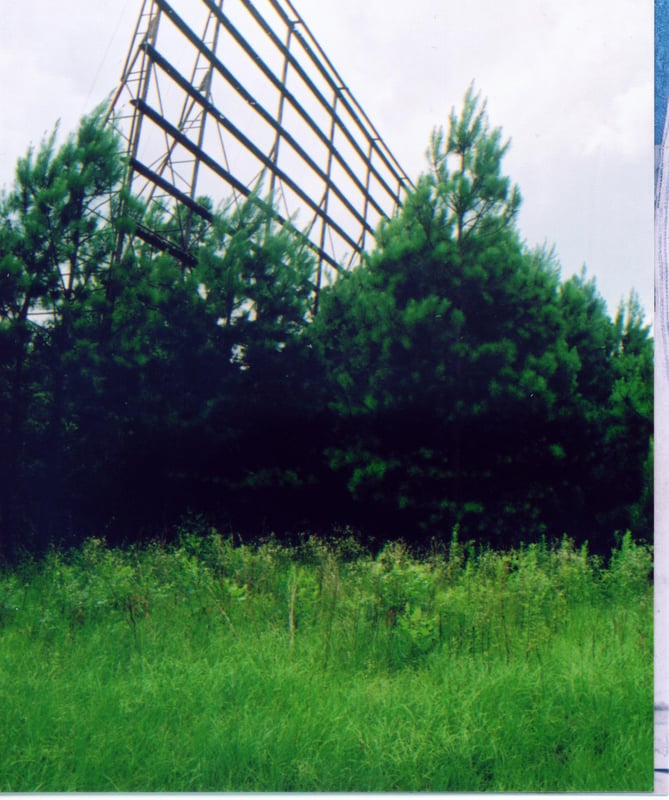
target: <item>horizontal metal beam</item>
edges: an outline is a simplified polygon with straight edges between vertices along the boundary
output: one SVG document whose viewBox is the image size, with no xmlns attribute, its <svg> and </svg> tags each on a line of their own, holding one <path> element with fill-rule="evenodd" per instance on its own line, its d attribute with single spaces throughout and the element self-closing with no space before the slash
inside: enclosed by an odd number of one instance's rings
<svg viewBox="0 0 669 800">
<path fill-rule="evenodd" d="M 309 37 L 315 45 L 319 55 L 315 54 L 312 47 L 299 30 L 295 30 L 295 35 L 308 55 L 311 61 L 333 89 L 337 90 L 346 84 L 318 44 L 315 38 L 290 1 L 285 0 L 293 16 L 288 16 L 277 0 L 268 0 L 288 26 L 296 18 Z M 393 157 L 379 133 L 352 94 L 347 91 L 348 96 L 340 95 L 345 108 L 368 138 L 372 142 L 374 151 L 378 154 L 392 173 L 397 176 L 398 180 L 401 184 L 413 185 L 395 158 Z M 308 81 L 308 85 L 313 86 L 313 82 L 305 74 L 304 79 Z M 247 6 L 251 6 L 250 0 L 240 0 Z M 392 193 L 386 185 L 386 189 Z"/>
<path fill-rule="evenodd" d="M 337 125 L 368 169 L 370 169 L 389 196 L 394 199 L 397 193 L 388 184 L 372 163 L 344 122 L 334 109 L 331 102 L 325 98 L 298 61 L 261 16 L 249 0 L 241 0 L 277 48 L 297 72 L 326 112 L 333 116 Z M 363 187 L 348 167 L 347 163 L 336 148 L 329 143 L 321 130 L 292 93 L 284 86 L 280 80 L 260 57 L 255 50 L 229 20 L 214 4 L 211 0 L 203 0 L 212 13 L 216 14 L 222 24 L 262 71 L 275 87 L 284 92 L 285 97 L 319 138 L 334 152 L 340 164 L 358 184 L 359 188 L 364 191 Z M 343 85 L 337 85 L 322 67 L 296 29 L 295 37 L 303 42 L 303 46 L 311 56 L 313 62 L 320 70 L 335 93 L 337 93 L 352 117 L 358 124 L 361 132 L 366 133 L 364 126 L 343 93 Z M 377 147 L 380 156 L 387 162 L 381 150 Z M 379 213 L 385 216 L 385 212 L 379 209 Z"/>
<path fill-rule="evenodd" d="M 178 129 L 145 101 L 138 99 L 132 102 L 140 112 L 203 163 L 212 171 L 238 191 L 247 197 L 252 191 L 206 152 L 202 150 Z M 319 206 L 291 181 L 289 185 L 309 206 L 315 212 L 325 220 L 329 226 L 353 248 L 357 250 L 357 244 L 341 227 L 337 222 L 328 215 L 323 214 Z"/>
<path fill-rule="evenodd" d="M 332 151 L 338 163 L 363 194 L 365 190 L 363 184 L 342 155 L 338 148 L 331 143 L 326 135 L 300 103 L 231 23 L 210 0 L 202 0 L 254 62 L 276 89 L 283 92 L 286 99 L 325 147 Z M 215 69 L 240 96 L 248 103 L 272 126 L 277 130 L 277 124 L 273 117 L 235 77 L 178 14 L 174 10 L 167 0 L 154 0 L 170 20 L 209 61 Z M 306 79 L 310 88 L 328 114 L 333 115 L 339 127 L 357 151 L 365 165 L 370 169 L 393 203 L 397 203 L 397 192 L 391 188 L 356 142 L 342 120 L 334 111 L 331 105 L 307 76 L 282 42 L 276 39 L 278 48 L 290 61 Z M 387 216 L 387 211 L 380 207 L 372 195 L 371 200 L 378 213 L 383 216 Z"/>
<path fill-rule="evenodd" d="M 154 230 L 142 224 L 137 224 L 135 231 L 137 236 L 148 244 L 163 252 L 167 252 L 175 258 L 181 263 L 193 268 L 197 263 L 196 257 L 188 250 L 179 246 L 166 237 L 159 234 Z"/>
<path fill-rule="evenodd" d="M 210 210 L 201 205 L 179 190 L 170 182 L 134 157 L 130 163 L 132 170 L 136 172 L 205 220 L 209 222 L 213 221 L 214 216 Z M 314 243 L 273 208 L 259 198 L 254 202 L 272 218 L 284 227 L 291 230 L 295 235 L 302 239 L 307 246 L 336 270 L 341 270 L 340 266 L 328 253 L 320 252 Z M 173 254 L 180 258 L 185 251 L 176 244 L 170 243 L 170 247 L 160 245 L 160 249 L 174 251 Z M 251 190 L 241 184 L 239 191 L 246 197 L 251 196 Z M 164 242 L 170 242 L 166 238 L 157 236 L 156 245 L 159 239 Z M 138 229 L 138 235 L 147 240 L 147 236 Z M 143 230 L 148 231 L 145 227 Z"/>
<path fill-rule="evenodd" d="M 322 218 L 327 218 L 318 207 L 314 206 L 311 199 L 286 172 L 280 168 L 247 136 L 235 125 L 221 113 L 217 107 L 210 101 L 166 59 L 151 45 L 147 43 L 144 47 L 151 60 L 156 64 L 186 93 L 201 107 L 205 110 L 257 159 L 288 186 Z M 273 118 L 270 114 L 260 107 L 258 111 L 269 125 L 289 143 L 312 170 L 325 183 L 328 178 L 325 172 L 304 150 L 290 133 Z M 332 184 L 331 189 L 354 218 L 370 233 L 375 232 L 365 218 L 351 203 L 338 186 Z M 379 213 L 383 215 L 384 211 L 374 204 Z"/>
<path fill-rule="evenodd" d="M 137 236 L 187 263 L 194 263 L 185 250 L 198 244 L 190 238 L 192 214 L 211 222 L 212 210 L 196 201 L 199 192 L 220 198 L 217 180 L 235 197 L 251 198 L 271 219 L 296 233 L 318 258 L 317 304 L 323 265 L 344 271 L 359 261 L 368 236 L 374 237 L 378 219 L 390 217 L 402 203 L 404 193 L 412 184 L 289 0 L 144 0 L 119 89 L 114 96 L 114 109 L 133 108 L 130 116 L 123 110 L 116 118 L 132 120 L 129 130 L 124 132 L 128 145 L 128 182 L 147 203 L 160 194 L 168 213 L 174 213 L 174 231 L 138 229 Z M 271 176 L 270 201 L 260 197 L 263 175 Z M 294 214 L 301 212 L 304 231 L 297 230 Z M 271 108 L 277 92 L 279 97 L 278 110 Z M 192 71 L 187 62 L 194 59 Z"/>
<path fill-rule="evenodd" d="M 134 156 L 130 161 L 130 165 L 133 171 L 141 175 L 148 181 L 156 186 L 198 215 L 210 223 L 213 219 L 213 215 L 209 210 L 198 203 L 187 194 L 176 188 L 173 183 L 167 180 L 161 175 L 145 165 Z"/>
</svg>

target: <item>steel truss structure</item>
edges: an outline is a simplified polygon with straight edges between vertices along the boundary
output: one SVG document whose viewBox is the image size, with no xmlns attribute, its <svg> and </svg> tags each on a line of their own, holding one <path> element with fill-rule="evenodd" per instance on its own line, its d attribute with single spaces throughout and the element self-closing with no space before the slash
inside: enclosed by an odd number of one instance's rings
<svg viewBox="0 0 669 800">
<path fill-rule="evenodd" d="M 317 254 L 319 266 L 315 289 L 317 298 L 325 273 L 355 266 L 382 218 L 395 214 L 410 181 L 289 0 L 144 0 L 111 112 L 127 143 L 129 169 L 128 183 L 134 196 L 162 202 L 173 213 L 176 228 L 168 237 L 140 227 L 137 234 L 156 246 L 174 251 L 183 261 L 191 258 L 191 230 L 195 215 L 210 220 L 211 212 L 201 197 L 238 202 L 255 191 L 269 201 L 280 221 L 302 231 Z"/>
</svg>

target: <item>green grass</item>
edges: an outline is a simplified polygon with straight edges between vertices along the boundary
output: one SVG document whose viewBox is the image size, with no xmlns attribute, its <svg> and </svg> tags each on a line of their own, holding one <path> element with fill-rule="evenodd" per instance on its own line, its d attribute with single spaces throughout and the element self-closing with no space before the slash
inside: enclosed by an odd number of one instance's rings
<svg viewBox="0 0 669 800">
<path fill-rule="evenodd" d="M 651 553 L 627 536 L 607 567 L 566 541 L 555 547 L 532 546 L 507 553 L 467 550 L 457 543 L 418 561 L 401 546 L 391 544 L 375 559 L 349 545 L 328 547 L 314 540 L 292 550 L 270 542 L 258 547 L 234 547 L 215 533 L 204 537 L 184 536 L 179 546 L 113 550 L 95 538 L 73 553 L 58 553 L 0 576 L 0 789 L 4 791 L 598 791 L 653 791 L 653 713 Z"/>
</svg>

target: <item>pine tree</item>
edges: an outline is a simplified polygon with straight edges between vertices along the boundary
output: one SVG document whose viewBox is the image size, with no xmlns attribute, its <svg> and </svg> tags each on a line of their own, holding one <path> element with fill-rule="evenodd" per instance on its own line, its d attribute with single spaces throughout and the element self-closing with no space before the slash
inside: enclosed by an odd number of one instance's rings
<svg viewBox="0 0 669 800">
<path fill-rule="evenodd" d="M 635 355 L 624 369 L 614 327 L 594 286 L 578 277 L 561 284 L 559 260 L 551 247 L 528 249 L 515 227 L 521 194 L 500 171 L 508 146 L 498 129 L 490 130 L 482 103 L 470 87 L 460 114 L 451 113 L 448 132 L 435 131 L 428 152 L 430 168 L 396 218 L 381 225 L 376 247 L 359 271 L 341 278 L 325 296 L 311 334 L 325 368 L 329 404 L 339 422 L 329 450 L 331 468 L 347 486 L 364 522 L 408 536 L 415 530 L 446 533 L 457 523 L 469 535 L 508 542 L 568 532 L 576 538 L 613 535 L 609 524 L 620 510 L 617 499 L 599 492 L 604 483 L 597 477 L 629 433 L 642 450 L 625 449 L 625 463 L 640 471 L 648 438 L 647 430 L 634 432 L 621 410 L 611 412 L 622 428 L 610 428 L 611 417 L 603 411 L 615 400 L 621 408 L 624 384 L 615 389 L 617 371 L 642 368 Z M 644 342 L 638 346 L 647 358 L 647 344 L 636 319 L 626 337 Z M 647 409 L 642 382 L 636 382 L 633 396 Z"/>
<path fill-rule="evenodd" d="M 0 331 L 2 346 L 2 366 L 0 374 L 4 440 L 0 497 L 0 526 L 5 530 L 5 549 L 15 546 L 14 537 L 28 508 L 43 507 L 55 519 L 68 466 L 66 433 L 78 424 L 72 401 L 87 381 L 86 374 L 95 358 L 95 343 L 88 337 L 101 312 L 102 276 L 110 261 L 114 236 L 100 209 L 108 208 L 122 171 L 119 144 L 114 134 L 104 127 L 102 108 L 83 120 L 76 134 L 56 149 L 56 131 L 18 163 L 14 188 L 0 200 L 0 236 L 2 240 Z"/>
</svg>

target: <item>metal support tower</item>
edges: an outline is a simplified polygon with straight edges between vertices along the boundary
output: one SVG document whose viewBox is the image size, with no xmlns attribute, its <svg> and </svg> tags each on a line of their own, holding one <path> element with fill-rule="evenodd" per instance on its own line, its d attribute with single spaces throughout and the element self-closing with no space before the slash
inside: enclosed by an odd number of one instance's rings
<svg viewBox="0 0 669 800">
<path fill-rule="evenodd" d="M 329 272 L 354 267 L 381 219 L 395 214 L 410 181 L 289 0 L 143 0 L 121 79 L 110 112 L 127 143 L 128 169 L 127 183 L 135 197 L 162 205 L 174 221 L 174 230 L 159 232 L 140 227 L 137 234 L 159 248 L 168 249 L 186 263 L 193 258 L 192 228 L 195 218 L 211 219 L 210 208 L 199 198 L 210 197 L 215 203 L 247 197 L 255 190 L 274 207 L 278 220 L 303 232 L 319 258 L 314 302 Z"/>
</svg>

